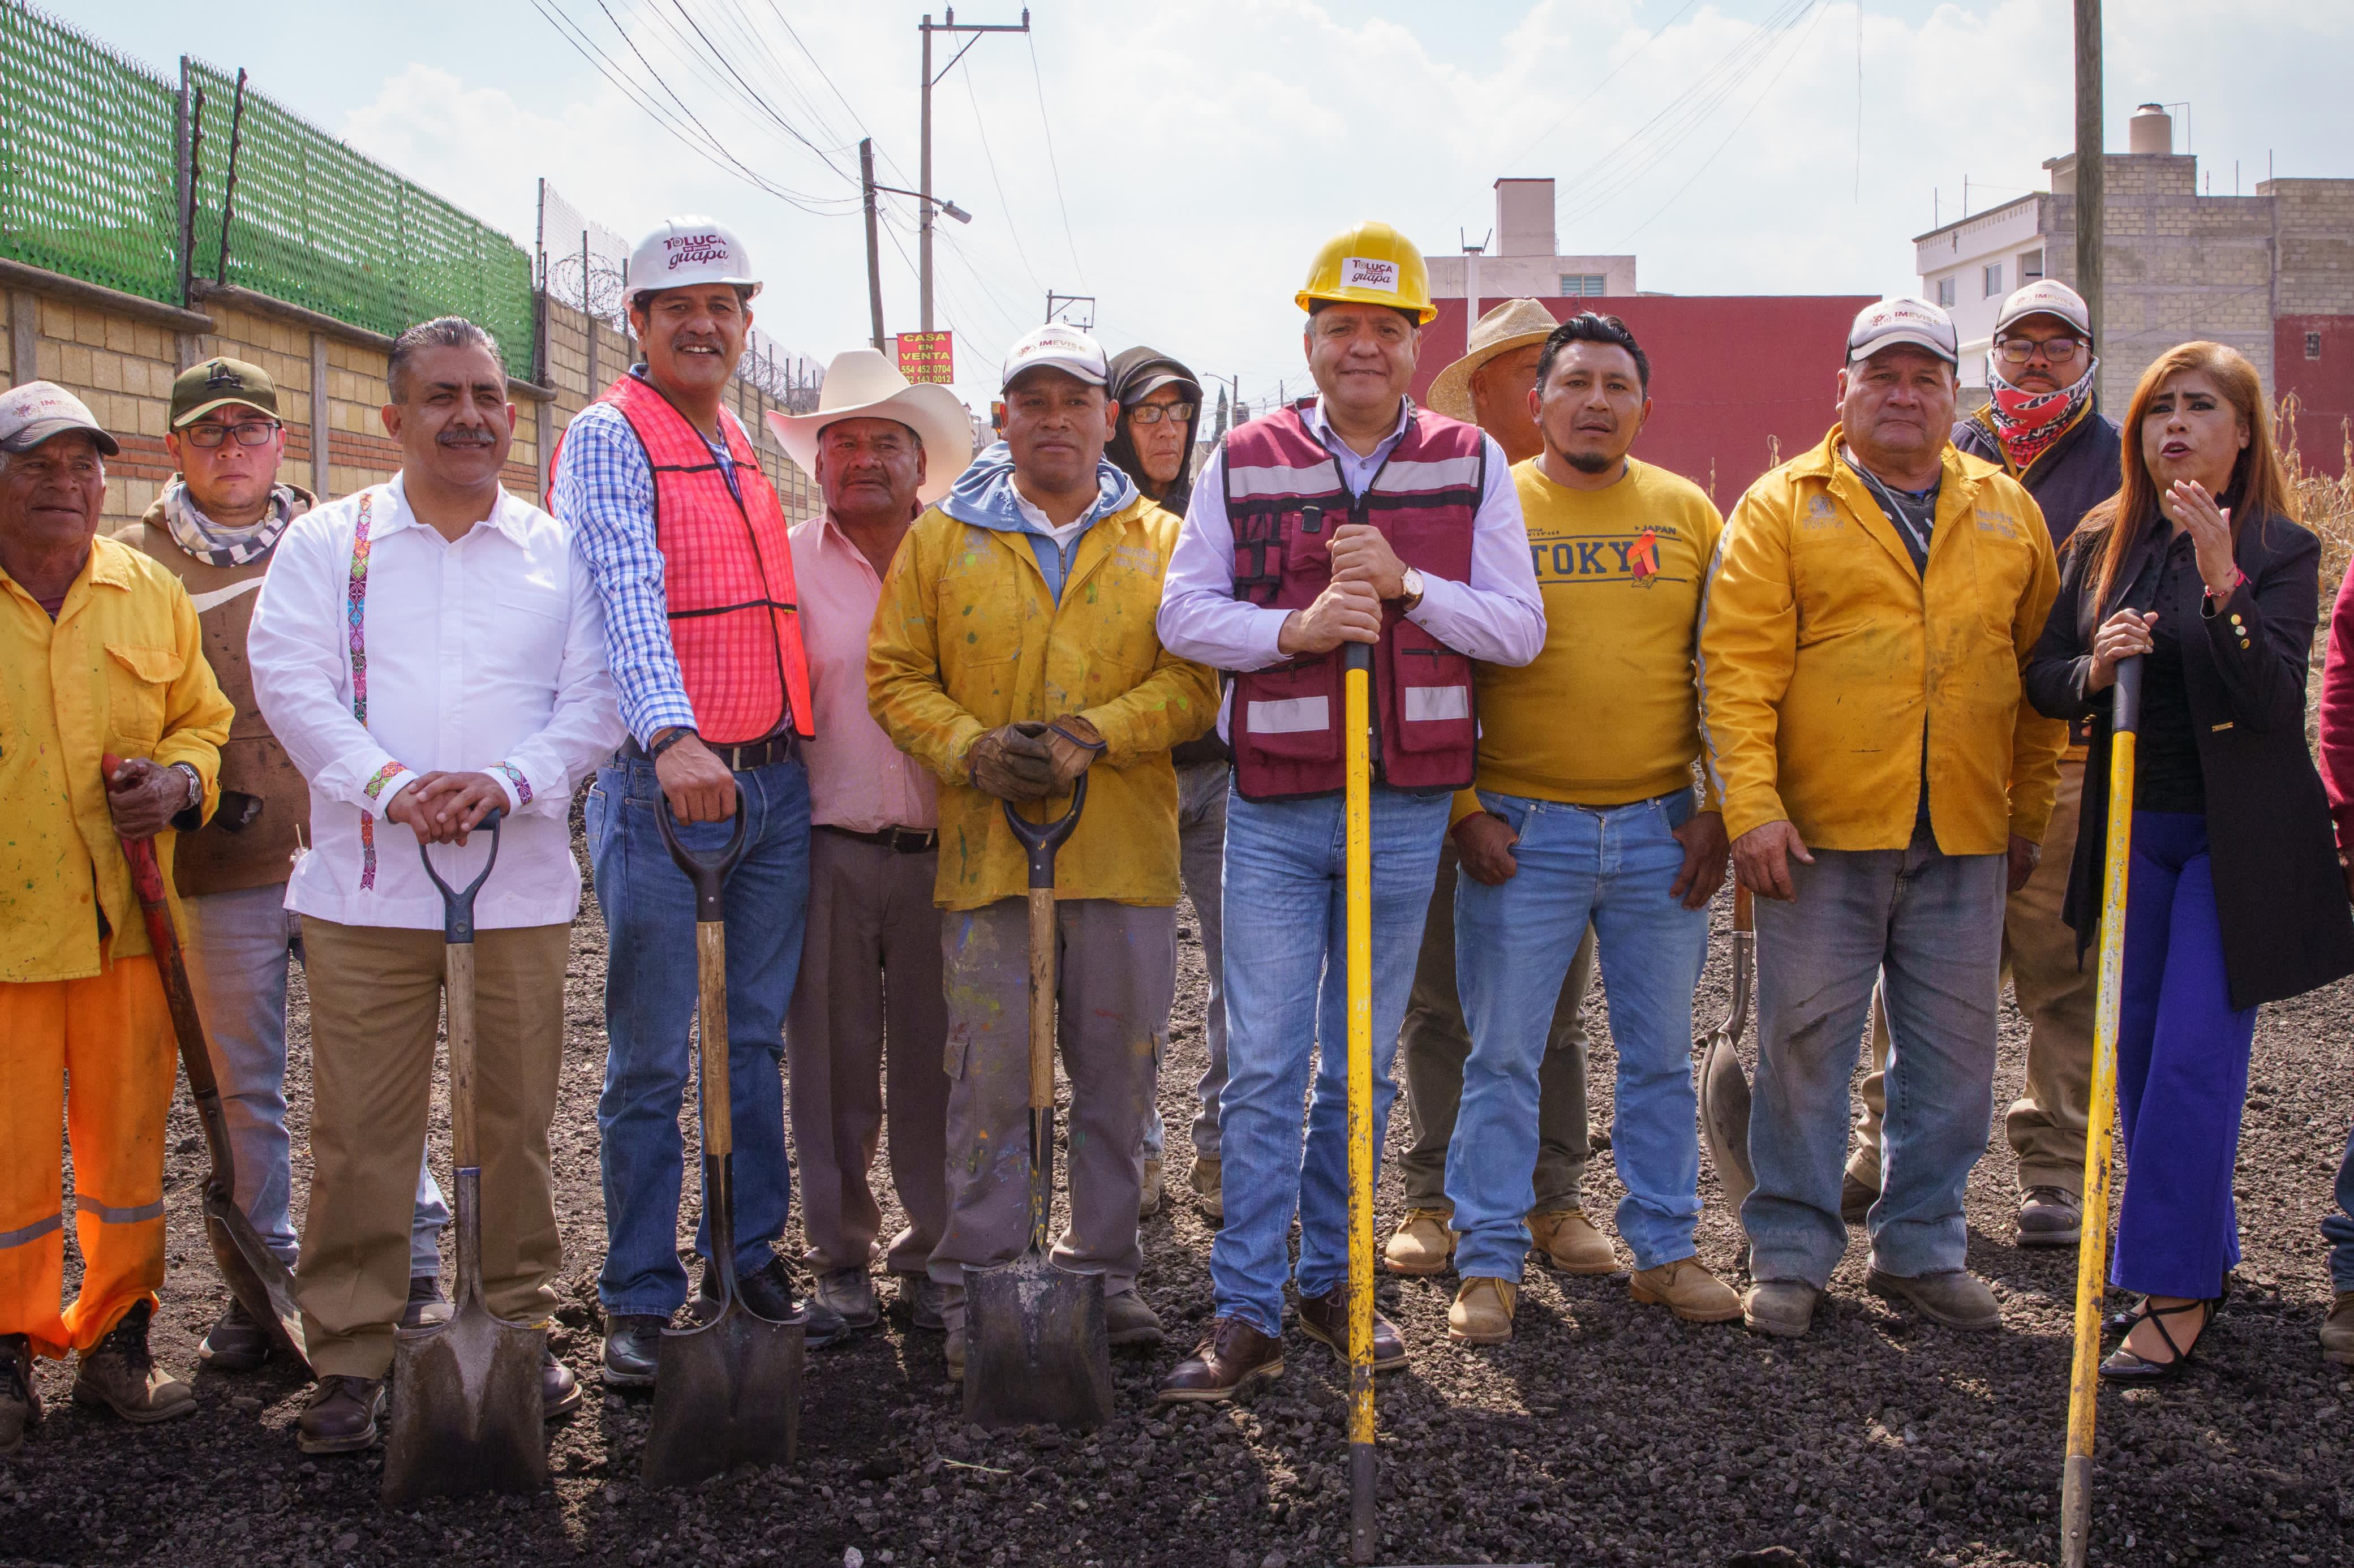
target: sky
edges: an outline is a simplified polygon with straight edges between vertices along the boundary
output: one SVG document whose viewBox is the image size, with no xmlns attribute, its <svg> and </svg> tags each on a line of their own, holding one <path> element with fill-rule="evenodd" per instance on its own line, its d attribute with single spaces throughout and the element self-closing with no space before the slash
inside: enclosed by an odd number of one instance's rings
<svg viewBox="0 0 2354 1568">
<path fill-rule="evenodd" d="M 934 190 L 973 217 L 939 225 L 937 323 L 956 332 L 957 392 L 984 408 L 1005 346 L 1044 316 L 1047 293 L 1094 295 L 1094 326 L 1110 352 L 1147 342 L 1260 401 L 1305 379 L 1294 292 L 1321 239 L 1365 217 L 1390 221 L 1434 255 L 1492 228 L 1495 177 L 1557 177 L 1562 251 L 1637 254 L 1641 289 L 1679 293 L 1901 293 L 1917 291 L 1910 238 L 1969 211 L 2049 186 L 2041 161 L 2073 149 L 2068 0 L 1499 0 L 1363 4 L 1299 0 L 1040 1 L 1027 34 L 984 34 L 951 69 L 956 39 L 935 36 Z M 127 55 L 169 71 L 184 51 L 251 74 L 254 88 L 532 247 L 542 177 L 597 224 L 631 237 L 672 214 L 708 214 L 736 228 L 766 279 L 757 324 L 779 343 L 822 359 L 866 341 L 868 318 L 855 142 L 875 139 L 881 184 L 917 186 L 920 6 L 797 0 L 310 0 L 301 7 L 191 8 L 179 0 L 45 0 L 47 9 Z M 2354 94 L 2345 90 L 2354 5 L 2296 0 L 2137 0 L 2107 6 L 2105 127 L 2115 152 L 2139 101 L 2176 101 L 2176 138 L 2219 195 L 2266 176 L 2354 176 Z M 915 201 L 885 196 L 881 251 L 886 332 L 917 328 Z M 971 0 L 963 22 L 1018 22 L 1020 5 Z M 690 112 L 727 162 L 685 144 Z"/>
</svg>

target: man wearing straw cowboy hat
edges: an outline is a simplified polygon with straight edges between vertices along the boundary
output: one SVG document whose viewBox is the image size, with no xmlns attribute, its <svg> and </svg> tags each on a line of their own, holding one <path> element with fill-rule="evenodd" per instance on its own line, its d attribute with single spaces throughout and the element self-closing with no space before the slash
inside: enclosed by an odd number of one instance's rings
<svg viewBox="0 0 2354 1568">
<path fill-rule="evenodd" d="M 937 787 L 928 771 L 895 747 L 868 712 L 865 671 L 872 623 L 892 561 L 916 514 L 941 499 L 971 459 L 971 424 L 961 404 L 943 385 L 911 385 L 879 352 L 861 347 L 833 358 L 813 414 L 768 413 L 769 427 L 787 454 L 817 479 L 825 510 L 790 533 L 818 735 L 804 748 L 811 799 L 810 890 L 800 975 L 787 1022 L 791 1127 L 803 1181 L 803 1222 L 817 1298 L 855 1330 L 876 1324 L 881 1315 L 869 1271 L 882 1217 L 867 1178 L 887 1114 L 893 1185 L 909 1221 L 883 1254 L 917 1328 L 941 1329 L 939 1293 L 925 1267 L 947 1224 L 945 1022 L 938 911 L 931 897 L 938 865 Z"/>
<path fill-rule="evenodd" d="M 1445 1167 L 1461 1097 L 1464 1063 L 1472 1046 L 1457 987 L 1454 908 L 1458 880 L 1458 848 L 1451 836 L 1443 845 L 1399 1047 L 1413 1139 L 1400 1165 L 1407 1212 L 1384 1250 L 1385 1267 L 1402 1275 L 1437 1275 L 1448 1267 L 1457 1242 L 1445 1190 Z M 1595 948 L 1590 927 L 1577 948 L 1556 1003 L 1540 1070 L 1535 1202 L 1525 1221 L 1537 1251 L 1553 1266 L 1573 1274 L 1607 1274 L 1618 1266 L 1613 1249 L 1582 1213 L 1582 1180 L 1589 1150 L 1583 1001 L 1594 978 Z M 1515 465 L 1537 456 L 1543 444 L 1530 406 L 1543 345 L 1557 323 L 1550 310 L 1534 299 L 1512 299 L 1487 313 L 1471 328 L 1466 355 L 1441 370 L 1429 387 L 1427 404 L 1435 412 L 1477 424 Z"/>
</svg>

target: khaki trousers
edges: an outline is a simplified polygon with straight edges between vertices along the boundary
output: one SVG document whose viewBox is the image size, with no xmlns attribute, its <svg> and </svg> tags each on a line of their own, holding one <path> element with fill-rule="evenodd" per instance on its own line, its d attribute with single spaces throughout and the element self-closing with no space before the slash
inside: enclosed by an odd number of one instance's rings
<svg viewBox="0 0 2354 1568">
<path fill-rule="evenodd" d="M 1103 1270 L 1108 1296 L 1132 1290 L 1142 1259 L 1138 1235 L 1145 1108 L 1154 1096 L 1175 984 L 1175 909 L 1090 899 L 1058 903 L 1058 1058 L 1069 1080 L 1065 1169 L 1069 1223 L 1053 1249 L 1054 1261 L 1066 1267 Z M 951 1083 L 948 1114 L 949 1220 L 928 1272 L 946 1290 L 945 1317 L 950 1330 L 963 1326 L 963 1266 L 1001 1264 L 1020 1255 L 1028 1241 L 1027 903 L 1019 897 L 941 916 L 948 1025 L 945 1059 Z"/>
<path fill-rule="evenodd" d="M 2031 1025 L 2024 1083 L 2006 1118 L 2006 1137 L 2016 1156 L 2019 1190 L 2052 1185 L 2082 1198 L 2097 977 L 2094 965 L 2079 966 L 2075 935 L 2061 917 L 2078 831 L 2084 759 L 2072 754 L 2062 758 L 2055 805 L 2037 867 L 2025 885 L 2007 899 L 2003 939 L 2003 973 Z M 1870 1024 L 1871 1070 L 1861 1086 L 1862 1109 L 1855 1122 L 1857 1146 L 1849 1161 L 1847 1173 L 1876 1190 L 1881 1184 L 1881 1125 L 1884 1110 L 1883 1075 L 1891 1042 L 1877 992 Z"/>
<path fill-rule="evenodd" d="M 941 1065 L 947 1025 L 942 989 L 940 914 L 933 902 L 938 853 L 905 853 L 818 828 L 811 836 L 809 902 L 799 980 L 788 1016 L 789 1092 L 810 1265 L 819 1271 L 868 1267 L 883 1218 L 868 1178 L 887 1115 L 892 1182 L 910 1222 L 889 1244 L 886 1266 L 894 1273 L 921 1273 L 947 1226 L 946 1126 L 949 1080 Z"/>
<path fill-rule="evenodd" d="M 1458 991 L 1455 909 L 1459 864 L 1450 834 L 1443 847 L 1398 1048 L 1410 1121 L 1411 1143 L 1400 1165 L 1407 1206 L 1452 1213 L 1445 1191 L 1446 1160 L 1459 1110 L 1464 1066 L 1472 1046 Z M 1582 1208 L 1582 1181 L 1589 1152 L 1585 1033 L 1581 1009 L 1595 972 L 1595 938 L 1590 926 L 1577 947 L 1559 994 L 1539 1071 L 1538 1137 L 1532 1213 Z"/>
<path fill-rule="evenodd" d="M 295 1283 L 310 1358 L 317 1373 L 381 1379 L 391 1366 L 394 1331 L 407 1298 L 417 1171 L 428 1137 L 445 969 L 441 931 L 351 926 L 303 917 L 313 1069 L 313 1171 Z M 478 931 L 475 944 L 478 1153 L 482 1169 L 481 1268 L 487 1307 L 496 1316 L 530 1323 L 546 1319 L 557 1302 L 550 1283 L 563 1261 L 552 1196 L 548 1137 L 561 1069 L 568 925 Z"/>
</svg>

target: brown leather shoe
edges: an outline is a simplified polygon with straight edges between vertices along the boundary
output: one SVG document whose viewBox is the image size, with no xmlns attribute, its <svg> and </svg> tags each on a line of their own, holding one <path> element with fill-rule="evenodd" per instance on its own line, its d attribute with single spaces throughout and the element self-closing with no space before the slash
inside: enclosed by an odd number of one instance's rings
<svg viewBox="0 0 2354 1568">
<path fill-rule="evenodd" d="M 1678 1319 L 1697 1323 L 1728 1322 L 1743 1318 L 1743 1307 L 1738 1294 L 1714 1276 L 1692 1255 L 1647 1270 L 1637 1271 L 1630 1277 L 1630 1296 L 1638 1303 L 1668 1306 Z"/>
<path fill-rule="evenodd" d="M 1528 1213 L 1524 1220 L 1539 1259 L 1557 1271 L 1577 1276 L 1598 1276 L 1615 1273 L 1620 1265 L 1609 1240 L 1601 1234 L 1580 1210 L 1570 1209 Z"/>
<path fill-rule="evenodd" d="M 32 1358 L 27 1337 L 21 1334 L 0 1335 L 0 1457 L 16 1452 L 21 1447 L 26 1433 L 42 1422 L 43 1407 L 32 1381 Z"/>
<path fill-rule="evenodd" d="M 309 1395 L 298 1420 L 298 1447 L 305 1454 L 331 1454 L 366 1450 L 376 1442 L 385 1405 L 385 1381 L 330 1373 L 320 1378 Z"/>
<path fill-rule="evenodd" d="M 1416 1207 L 1409 1209 L 1385 1246 L 1383 1266 L 1391 1273 L 1413 1277 L 1426 1277 L 1443 1274 L 1451 1264 L 1457 1239 L 1450 1227 L 1451 1210 Z"/>
<path fill-rule="evenodd" d="M 1349 1352 L 1348 1288 L 1344 1284 L 1318 1298 L 1300 1297 L 1297 1305 L 1301 1327 L 1312 1338 L 1332 1348 L 1344 1361 Z M 1373 1319 L 1373 1368 L 1378 1372 L 1404 1366 L 1408 1357 L 1398 1329 L 1376 1308 Z"/>
<path fill-rule="evenodd" d="M 147 1342 L 154 1302 L 142 1299 L 90 1350 L 82 1353 L 70 1395 L 77 1404 L 104 1406 L 124 1420 L 144 1425 L 196 1413 L 196 1405 L 191 1386 L 155 1367 Z"/>
<path fill-rule="evenodd" d="M 2331 1310 L 2327 1316 L 2319 1335 L 2326 1361 L 2338 1364 L 2354 1365 L 2354 1291 L 2341 1291 L 2336 1294 Z"/>
<path fill-rule="evenodd" d="M 1266 1335 L 1238 1317 L 1219 1317 L 1193 1356 L 1179 1364 L 1161 1383 L 1158 1398 L 1162 1403 L 1216 1402 L 1229 1401 L 1252 1382 L 1272 1380 L 1283 1371 L 1281 1340 Z"/>
</svg>

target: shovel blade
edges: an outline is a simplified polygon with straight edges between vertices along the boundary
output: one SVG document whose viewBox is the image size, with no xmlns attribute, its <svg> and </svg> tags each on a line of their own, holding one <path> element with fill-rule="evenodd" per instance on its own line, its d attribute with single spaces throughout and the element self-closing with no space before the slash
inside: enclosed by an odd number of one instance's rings
<svg viewBox="0 0 2354 1568">
<path fill-rule="evenodd" d="M 1045 1255 L 1033 1250 L 1007 1264 L 983 1268 L 966 1266 L 964 1414 L 967 1420 L 987 1427 L 1044 1424 L 1079 1431 L 1094 1429 L 1110 1420 L 1113 1408 L 1103 1277 L 1060 1268 Z"/>
<path fill-rule="evenodd" d="M 545 1330 L 493 1317 L 478 1298 L 467 1294 L 450 1320 L 440 1327 L 400 1330 L 396 1337 L 390 1427 L 380 1493 L 387 1505 L 404 1508 L 430 1496 L 538 1492 L 549 1486 L 542 1390 Z"/>
<path fill-rule="evenodd" d="M 289 1356 L 307 1372 L 312 1371 L 305 1351 L 300 1310 L 294 1301 L 291 1273 L 263 1242 L 246 1215 L 217 1188 L 208 1183 L 202 1206 L 207 1238 L 217 1266 L 233 1298 L 267 1333 L 277 1351 Z"/>
<path fill-rule="evenodd" d="M 1729 1209 L 1737 1220 L 1743 1204 L 1756 1184 L 1747 1150 L 1751 1111 L 1751 1087 L 1730 1032 L 1720 1032 L 1708 1040 L 1701 1071 L 1699 1091 L 1701 1124 Z"/>
<path fill-rule="evenodd" d="M 642 1462 L 642 1479 L 651 1487 L 692 1485 L 741 1464 L 786 1465 L 795 1457 L 804 1353 L 804 1325 L 767 1320 L 733 1300 L 717 1318 L 688 1330 L 665 1330 L 660 1344 L 652 1414 Z"/>
</svg>

